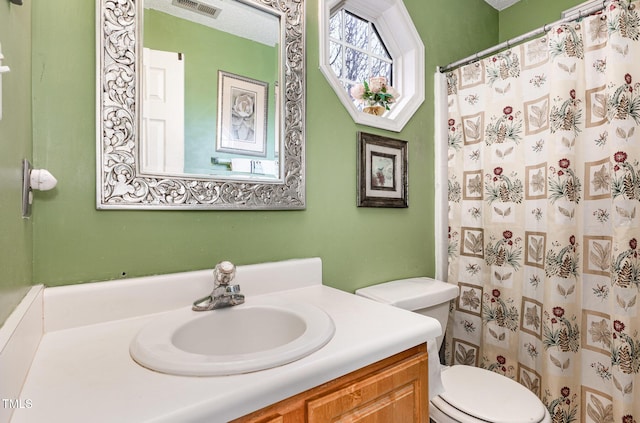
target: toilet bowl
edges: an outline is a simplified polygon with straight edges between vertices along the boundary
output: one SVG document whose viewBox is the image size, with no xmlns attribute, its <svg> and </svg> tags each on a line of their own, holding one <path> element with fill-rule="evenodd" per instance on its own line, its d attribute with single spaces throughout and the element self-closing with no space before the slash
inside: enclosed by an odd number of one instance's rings
<svg viewBox="0 0 640 423">
<path fill-rule="evenodd" d="M 550 423 L 551 419 L 547 409 L 537 396 L 520 384 L 511 379 L 494 372 L 473 366 L 455 365 L 450 367 L 440 366 L 439 361 L 430 355 L 430 366 L 439 366 L 441 370 L 430 369 L 430 378 L 435 374 L 439 376 L 442 383 L 441 392 L 431 396 L 430 418 L 437 423 Z M 393 281 L 371 286 L 357 290 L 355 294 L 383 303 L 391 305 L 431 317 L 436 318 L 444 329 L 448 320 L 449 304 L 458 294 L 458 286 L 423 277 Z M 434 340 L 437 346 L 430 345 L 430 351 L 438 351 L 442 342 L 442 336 Z"/>
<path fill-rule="evenodd" d="M 431 398 L 430 411 L 430 418 L 439 423 L 451 422 L 472 423 L 545 423 L 551 421 L 547 409 L 535 395 L 525 387 L 509 378 L 485 369 L 463 365 L 456 365 L 442 370 L 441 374 L 444 392 Z"/>
</svg>

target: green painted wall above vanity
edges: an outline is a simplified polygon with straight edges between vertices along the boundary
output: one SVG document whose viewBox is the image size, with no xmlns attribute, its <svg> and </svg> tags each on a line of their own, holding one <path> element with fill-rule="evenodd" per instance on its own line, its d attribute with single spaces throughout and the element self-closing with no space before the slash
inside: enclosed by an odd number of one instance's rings
<svg viewBox="0 0 640 423">
<path fill-rule="evenodd" d="M 222 258 L 240 264 L 253 263 L 299 257 L 322 256 L 326 283 L 348 291 L 376 282 L 397 278 L 434 273 L 433 206 L 433 85 L 431 72 L 436 66 L 494 44 L 497 38 L 497 12 L 481 0 L 469 0 L 464 6 L 456 3 L 443 8 L 436 1 L 428 12 L 421 0 L 409 0 L 405 3 L 426 45 L 427 67 L 427 100 L 401 134 L 382 133 L 409 141 L 409 209 L 356 208 L 356 134 L 358 130 L 380 133 L 380 130 L 355 126 L 318 69 L 318 0 L 306 1 L 307 127 L 306 132 L 307 209 L 299 211 L 95 211 L 95 71 L 94 4 L 85 0 L 65 0 L 63 7 L 46 1 L 34 4 L 34 157 L 38 165 L 48 168 L 59 179 L 58 188 L 49 197 L 39 199 L 34 233 L 34 282 L 55 285 L 209 268 Z M 450 29 L 458 16 L 463 16 L 465 31 L 451 33 Z"/>
<path fill-rule="evenodd" d="M 0 322 L 31 282 L 52 286 L 210 268 L 221 258 L 243 264 L 313 256 L 323 257 L 325 284 L 349 291 L 377 282 L 404 277 L 434 274 L 434 224 L 433 73 L 437 65 L 444 65 L 558 18 L 561 11 L 580 1 L 526 0 L 499 13 L 481 0 L 469 0 L 444 3 L 433 0 L 404 0 L 405 4 L 424 43 L 426 59 L 426 100 L 400 134 L 355 125 L 318 69 L 318 0 L 306 1 L 307 124 L 306 129 L 307 209 L 298 211 L 96 211 L 95 24 L 95 2 L 90 0 L 58 0 L 54 1 L 27 1 L 21 8 L 4 1 L 0 6 L 0 38 L 14 84 L 5 84 L 9 77 L 3 76 L 5 116 L 0 123 L 0 169 L 2 173 L 0 213 L 1 230 Z M 356 208 L 356 135 L 359 130 L 409 141 L 409 209 Z M 59 182 L 55 190 L 36 194 L 32 220 L 20 219 L 20 162 L 23 157 L 31 158 L 35 167 L 49 169 Z"/>
</svg>

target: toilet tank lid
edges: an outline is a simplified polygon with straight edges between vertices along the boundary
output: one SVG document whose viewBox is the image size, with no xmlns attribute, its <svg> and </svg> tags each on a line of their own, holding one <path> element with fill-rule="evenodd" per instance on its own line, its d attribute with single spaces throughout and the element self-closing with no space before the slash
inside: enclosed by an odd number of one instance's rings
<svg viewBox="0 0 640 423">
<path fill-rule="evenodd" d="M 417 277 L 406 279 L 392 281 L 374 285 L 356 290 L 356 294 L 379 302 L 392 305 L 407 310 L 413 311 L 445 303 L 456 297 L 459 292 L 459 288 L 455 285 L 425 277 Z"/>
</svg>

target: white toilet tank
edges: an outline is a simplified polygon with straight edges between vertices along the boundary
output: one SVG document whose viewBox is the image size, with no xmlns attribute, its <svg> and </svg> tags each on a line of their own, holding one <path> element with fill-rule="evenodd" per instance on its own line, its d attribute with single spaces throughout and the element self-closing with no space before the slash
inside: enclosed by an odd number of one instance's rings
<svg viewBox="0 0 640 423">
<path fill-rule="evenodd" d="M 356 294 L 373 300 L 425 315 L 436 319 L 440 322 L 444 334 L 447 324 L 450 301 L 458 296 L 459 292 L 458 286 L 426 277 L 418 277 L 409 279 L 397 280 L 374 285 L 356 290 Z M 437 340 L 437 347 L 439 351 L 444 336 L 439 336 Z"/>
</svg>

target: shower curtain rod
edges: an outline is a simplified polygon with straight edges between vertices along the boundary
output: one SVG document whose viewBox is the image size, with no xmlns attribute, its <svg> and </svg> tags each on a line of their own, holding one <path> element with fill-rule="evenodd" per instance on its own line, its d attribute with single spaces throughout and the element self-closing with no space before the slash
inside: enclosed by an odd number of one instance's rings
<svg viewBox="0 0 640 423">
<path fill-rule="evenodd" d="M 513 46 L 547 32 L 554 26 L 560 24 L 570 22 L 593 14 L 604 9 L 608 0 L 604 0 L 600 5 L 591 7 L 584 10 L 578 10 L 576 13 L 528 32 L 522 35 L 508 40 L 488 49 L 479 52 L 468 57 L 449 64 L 449 65 L 437 68 L 440 73 L 444 73 L 472 62 L 485 58 L 498 51 L 509 48 Z"/>
</svg>

